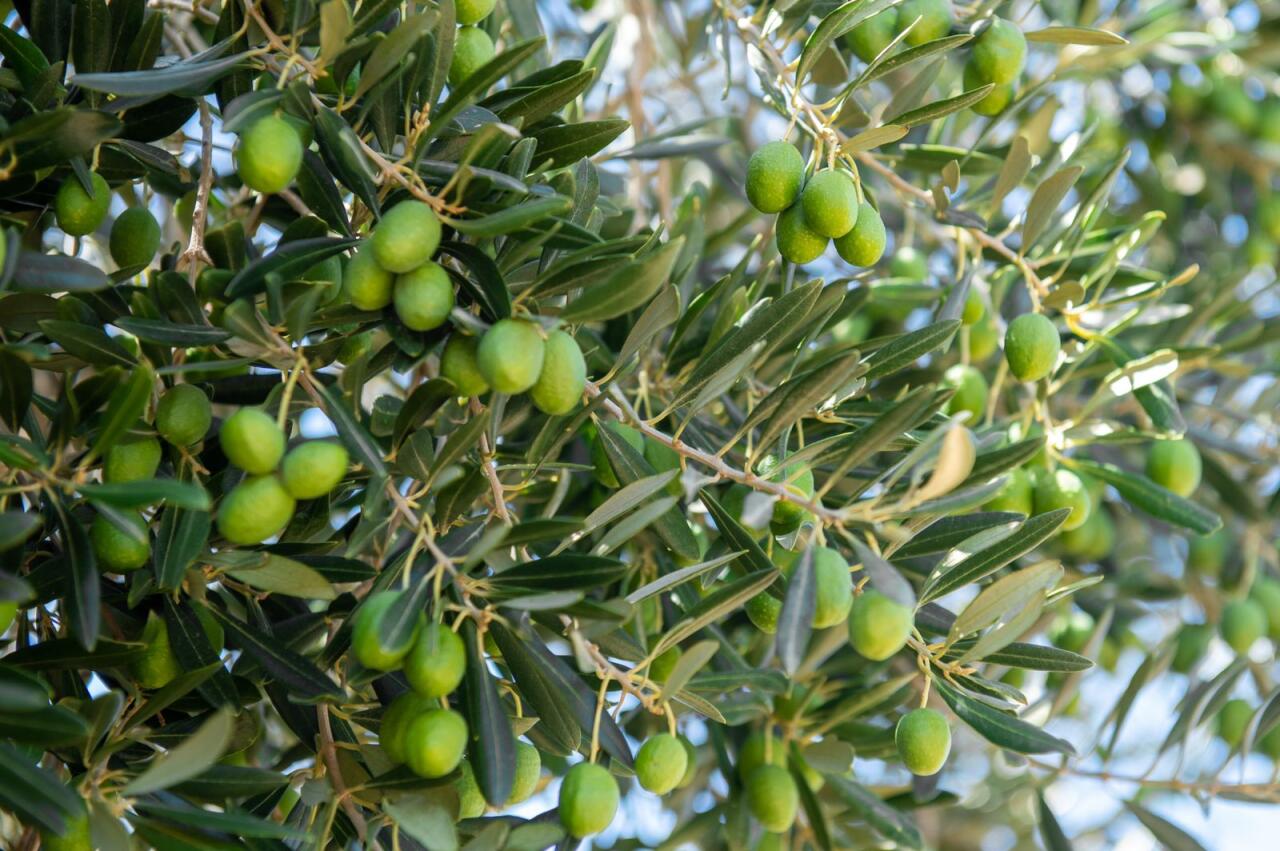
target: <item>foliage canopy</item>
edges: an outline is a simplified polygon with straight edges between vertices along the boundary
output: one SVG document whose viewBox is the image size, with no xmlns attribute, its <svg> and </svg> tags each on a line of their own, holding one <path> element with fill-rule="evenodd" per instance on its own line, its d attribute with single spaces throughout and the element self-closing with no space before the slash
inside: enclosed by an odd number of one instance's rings
<svg viewBox="0 0 1280 851">
<path fill-rule="evenodd" d="M 1070 778 L 1123 780 L 1126 818 L 1172 848 L 1202 845 L 1159 811 L 1168 798 L 1280 803 L 1280 692 L 1274 686 L 1280 600 L 1276 547 L 1274 258 L 1280 234 L 1280 97 L 1272 5 L 1211 12 L 1153 4 L 953 3 L 948 0 L 609 2 L 305 0 L 15 0 L 0 35 L 0 843 L 19 849 L 342 848 L 569 849 L 585 838 L 611 848 L 974 848 L 993 823 L 1052 851 L 1072 847 L 1052 804 L 1055 784 Z M 1177 696 L 1158 725 L 1131 717 L 1152 692 Z M 965 797 L 977 776 L 992 792 L 986 804 Z"/>
</svg>

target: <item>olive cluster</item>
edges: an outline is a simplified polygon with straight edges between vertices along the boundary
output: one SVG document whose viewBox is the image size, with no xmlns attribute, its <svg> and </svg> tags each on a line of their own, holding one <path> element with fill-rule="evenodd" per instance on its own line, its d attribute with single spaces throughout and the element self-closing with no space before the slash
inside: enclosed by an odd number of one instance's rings
<svg viewBox="0 0 1280 851">
<path fill-rule="evenodd" d="M 493 12 L 497 0 L 457 0 L 455 7 L 456 20 L 458 24 L 448 76 L 449 85 L 458 87 L 477 70 L 493 59 L 496 53 L 494 42 L 486 30 L 477 25 Z"/>
<path fill-rule="evenodd" d="M 963 85 L 967 91 L 991 84 L 993 89 L 970 108 L 982 116 L 996 116 L 1009 105 L 1016 94 L 1016 83 L 1025 65 L 1027 48 L 1025 36 L 1016 24 L 998 17 L 993 17 L 976 25 L 969 56 L 964 66 Z M 915 47 L 946 36 L 952 28 L 953 16 L 950 0 L 906 0 L 896 7 L 880 12 L 853 28 L 843 36 L 844 44 L 863 62 L 870 63 L 886 51 L 906 31 L 900 42 Z"/>
<path fill-rule="evenodd" d="M 762 213 L 777 213 L 776 240 L 779 253 L 790 262 L 804 264 L 814 261 L 824 253 L 829 242 L 834 241 L 837 252 L 847 263 L 868 267 L 879 261 L 885 246 L 885 227 L 876 208 L 860 197 L 860 190 L 851 173 L 843 168 L 820 169 L 807 179 L 804 159 L 795 145 L 780 140 L 768 143 L 752 154 L 747 166 L 746 193 L 751 205 Z"/>
<path fill-rule="evenodd" d="M 332 491 L 345 476 L 350 459 L 345 448 L 336 442 L 321 440 L 304 441 L 286 453 L 286 436 L 274 419 L 259 408 L 241 408 L 223 422 L 219 434 L 222 451 L 230 463 L 247 474 L 220 502 L 216 518 L 219 532 L 231 543 L 242 545 L 257 544 L 281 532 L 292 518 L 297 500 L 318 498 Z"/>
<path fill-rule="evenodd" d="M 448 707 L 448 697 L 460 686 L 467 669 L 466 648 L 461 638 L 442 623 L 429 623 L 420 613 L 411 634 L 399 641 L 386 637 L 391 609 L 402 596 L 401 592 L 381 591 L 366 597 L 352 620 L 352 654 L 363 668 L 384 672 L 401 671 L 411 689 L 393 699 L 382 715 L 379 736 L 380 747 L 392 763 L 406 765 L 416 774 L 427 779 L 438 779 L 459 771 L 454 783 L 460 799 L 460 818 L 474 818 L 483 814 L 486 804 L 469 763 L 464 759 L 468 738 L 468 726 L 462 715 Z M 541 779 L 541 756 L 530 743 L 517 742 L 516 769 L 508 805 L 519 803 L 534 794 Z"/>
<path fill-rule="evenodd" d="M 78 175 L 69 175 L 58 188 L 53 205 L 56 224 L 65 233 L 74 237 L 82 237 L 94 233 L 104 222 L 109 212 L 112 191 L 104 178 L 96 172 L 89 172 L 87 189 Z M 108 244 L 111 257 L 120 269 L 141 269 L 149 265 L 159 250 L 162 237 L 160 225 L 152 213 L 144 206 L 132 206 L 118 215 L 112 223 Z"/>
<path fill-rule="evenodd" d="M 144 422 L 137 425 L 132 432 L 105 453 L 101 472 L 104 483 L 118 484 L 153 479 L 162 460 L 163 450 L 159 439 L 151 434 L 152 430 L 172 446 L 185 449 L 201 441 L 209 430 L 212 420 L 211 404 L 204 392 L 194 385 L 180 384 L 165 391 L 155 409 L 154 425 Z M 151 552 L 147 518 L 140 512 L 118 509 L 111 520 L 100 513 L 90 526 L 90 539 L 99 565 L 106 571 L 123 573 L 135 570 L 147 563 Z"/>
</svg>

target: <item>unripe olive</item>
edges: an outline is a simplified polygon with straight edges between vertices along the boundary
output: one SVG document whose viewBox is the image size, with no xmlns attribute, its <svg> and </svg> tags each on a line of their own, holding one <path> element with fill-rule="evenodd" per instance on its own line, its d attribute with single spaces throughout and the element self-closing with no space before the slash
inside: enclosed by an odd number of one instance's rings
<svg viewBox="0 0 1280 851">
<path fill-rule="evenodd" d="M 282 532 L 292 517 L 296 502 L 275 475 L 248 476 L 220 501 L 217 516 L 217 528 L 229 542 L 240 545 L 252 545 L 260 543 Z"/>
<path fill-rule="evenodd" d="M 1011 372 L 1019 381 L 1036 381 L 1049 375 L 1055 366 L 1061 346 L 1059 334 L 1052 321 L 1042 314 L 1028 313 L 1015 318 L 1007 328 L 1005 339 L 1005 354 Z"/>
<path fill-rule="evenodd" d="M 130 663 L 130 671 L 134 679 L 142 689 L 157 689 L 166 685 L 182 672 L 172 648 L 165 620 L 153 611 L 149 614 L 139 641 L 145 646 L 145 650 Z"/>
<path fill-rule="evenodd" d="M 859 59 L 866 63 L 872 62 L 890 43 L 898 31 L 898 16 L 896 8 L 889 8 L 860 23 L 843 36 L 843 40 Z"/>
<path fill-rule="evenodd" d="M 565 774 L 560 788 L 558 810 L 561 823 L 571 837 L 581 838 L 598 833 L 609 827 L 613 820 L 619 803 L 619 791 L 616 781 L 606 769 L 595 763 L 580 762 L 571 767 Z"/>
<path fill-rule="evenodd" d="M 1186 439 L 1160 440 L 1151 443 L 1146 460 L 1146 475 L 1155 483 L 1183 497 L 1188 497 L 1194 492 L 1200 483 L 1202 472 L 1202 463 L 1200 455 L 1194 443 Z"/>
<path fill-rule="evenodd" d="M 462 716 L 453 710 L 437 708 L 423 713 L 410 722 L 406 730 L 404 740 L 407 763 L 413 772 L 423 778 L 432 779 L 447 775 L 459 765 L 466 747 L 468 736 L 468 727 Z"/>
<path fill-rule="evenodd" d="M 1099 561 L 1112 553 L 1115 542 L 1115 526 L 1108 513 L 1097 506 L 1090 514 L 1086 522 L 1076 529 L 1061 533 L 1057 541 L 1065 552 L 1084 561 Z"/>
<path fill-rule="evenodd" d="M 395 279 L 392 273 L 383 268 L 374 257 L 372 250 L 366 247 L 361 250 L 356 251 L 347 265 L 343 279 L 343 287 L 351 303 L 360 310 L 374 311 L 382 309 L 392 302 Z"/>
<path fill-rule="evenodd" d="M 1095 628 L 1095 622 L 1092 616 L 1085 611 L 1073 610 L 1054 619 L 1047 632 L 1050 642 L 1058 648 L 1080 654 L 1084 649 Z"/>
<path fill-rule="evenodd" d="M 1246 729 L 1254 711 L 1246 700 L 1239 698 L 1233 698 L 1225 703 L 1220 710 L 1215 720 L 1216 734 L 1232 749 L 1236 748 L 1241 744 Z"/>
<path fill-rule="evenodd" d="M 972 42 L 971 63 L 982 81 L 999 85 L 1012 83 L 1020 74 L 1025 64 L 1027 48 L 1026 38 L 1017 25 L 1005 19 L 996 17 Z"/>
<path fill-rule="evenodd" d="M 155 421 L 156 429 L 165 440 L 175 446 L 186 447 L 200 441 L 207 433 L 212 421 L 212 409 L 208 396 L 199 388 L 191 384 L 178 384 L 166 391 L 161 397 L 157 406 Z"/>
<path fill-rule="evenodd" d="M 989 118 L 1001 114 L 1014 98 L 1015 92 L 1013 83 L 993 83 L 991 91 L 987 92 L 987 96 L 969 108 L 979 115 L 985 115 Z M 974 67 L 971 60 L 964 64 L 964 85 L 965 91 L 971 91 L 975 88 L 981 88 L 990 82 L 982 78 L 978 69 Z"/>
<path fill-rule="evenodd" d="M 100 568 L 106 571 L 120 573 L 136 570 L 146 564 L 150 554 L 150 544 L 146 522 L 140 513 L 122 511 L 133 530 L 131 534 L 120 529 L 103 515 L 96 516 L 90 528 L 90 540 Z"/>
<path fill-rule="evenodd" d="M 855 184 L 848 172 L 840 169 L 827 169 L 818 172 L 808 181 L 801 194 L 801 202 L 806 224 L 813 233 L 828 238 L 836 238 L 844 236 L 852 230 L 858 219 L 859 206 Z"/>
<path fill-rule="evenodd" d="M 516 394 L 529 390 L 536 382 L 541 371 L 545 355 L 545 343 L 537 325 L 527 320 L 515 319 L 502 319 L 493 325 L 482 337 L 477 350 L 477 364 L 487 383 L 499 393 Z"/>
<path fill-rule="evenodd" d="M 539 751 L 531 744 L 521 741 L 516 741 L 516 765 L 511 792 L 506 802 L 507 806 L 518 804 L 530 798 L 536 790 L 541 777 L 541 757 Z"/>
<path fill-rule="evenodd" d="M 448 82 L 451 87 L 458 87 L 482 67 L 494 59 L 497 50 L 490 36 L 485 30 L 472 26 L 461 26 L 457 31 L 454 46 L 454 51 L 448 73 Z"/>
<path fill-rule="evenodd" d="M 154 478 L 162 457 L 162 449 L 158 440 L 150 437 L 116 443 L 106 453 L 103 465 L 103 481 L 111 483 L 122 483 Z"/>
<path fill-rule="evenodd" d="M 674 645 L 653 659 L 649 669 L 648 677 L 652 680 L 659 683 L 665 683 L 682 655 L 682 650 L 678 645 Z"/>
<path fill-rule="evenodd" d="M 290 450 L 284 458 L 281 469 L 282 484 L 294 499 L 315 499 L 330 493 L 346 474 L 349 464 L 349 452 L 340 444 L 332 441 L 316 440 L 303 443 Z"/>
<path fill-rule="evenodd" d="M 17 616 L 18 604 L 16 600 L 4 600 L 0 602 L 0 636 L 3 636 L 14 622 Z"/>
<path fill-rule="evenodd" d="M 424 697 L 438 698 L 453 692 L 461 682 L 466 670 L 467 662 L 464 643 L 460 637 L 443 624 L 433 623 L 420 630 L 411 650 L 403 662 L 405 676 L 414 690 Z"/>
<path fill-rule="evenodd" d="M 746 602 L 744 609 L 752 623 L 763 632 L 770 634 L 775 634 L 777 630 L 778 618 L 781 612 L 782 601 L 766 592 L 760 592 Z"/>
<path fill-rule="evenodd" d="M 985 315 L 986 308 L 981 295 L 976 288 L 971 286 L 967 292 L 961 317 L 961 321 L 964 326 L 972 326 L 981 321 Z"/>
<path fill-rule="evenodd" d="M 82 812 L 65 820 L 64 832 L 56 834 L 40 830 L 40 845 L 41 851 L 93 851 L 93 846 L 90 823 L 87 812 Z"/>
<path fill-rule="evenodd" d="M 1208 624 L 1186 624 L 1180 630 L 1175 640 L 1175 649 L 1171 664 L 1171 669 L 1176 672 L 1185 674 L 1189 672 L 1207 651 L 1214 633 L 1213 627 Z"/>
<path fill-rule="evenodd" d="M 999 335 L 995 323 L 989 317 L 985 317 L 969 327 L 969 354 L 972 362 L 982 362 L 999 348 Z"/>
<path fill-rule="evenodd" d="M 950 729 L 944 716 L 935 710 L 922 707 L 909 712 L 898 721 L 895 730 L 895 741 L 899 755 L 910 772 L 918 776 L 930 776 L 937 773 L 944 764 L 949 754 L 951 743 Z"/>
<path fill-rule="evenodd" d="M 796 203 L 779 214 L 775 228 L 775 236 L 778 250 L 782 257 L 792 263 L 799 265 L 807 264 L 821 256 L 825 250 L 829 240 L 813 231 L 806 223 L 802 204 Z"/>
<path fill-rule="evenodd" d="M 828 547 L 814 547 L 813 552 L 813 565 L 815 585 L 815 610 L 812 623 L 814 628 L 825 629 L 844 622 L 848 616 L 853 603 L 852 585 L 848 563 L 838 551 Z"/>
<path fill-rule="evenodd" d="M 420 715 L 430 710 L 439 708 L 439 700 L 424 697 L 411 691 L 395 698 L 383 713 L 379 733 L 379 743 L 390 760 L 396 764 L 403 764 L 407 758 L 405 743 L 405 736 L 410 723 Z"/>
<path fill-rule="evenodd" d="M 383 214 L 373 230 L 370 243 L 373 258 L 382 268 L 391 273 L 402 274 L 413 270 L 425 263 L 434 255 L 441 239 L 441 225 L 438 217 L 432 208 L 424 202 L 405 199 Z"/>
<path fill-rule="evenodd" d="M 745 784 L 748 809 L 767 832 L 781 833 L 790 829 L 795 820 L 799 802 L 799 792 L 790 774 L 785 768 L 774 765 L 761 765 L 751 773 Z"/>
<path fill-rule="evenodd" d="M 593 426 L 588 432 L 588 440 L 591 446 L 591 458 L 595 471 L 595 476 L 602 485 L 609 488 L 617 488 L 621 485 L 612 467 L 602 440 L 596 433 Z M 601 423 L 599 427 L 606 428 L 636 451 L 643 454 L 645 443 L 644 437 L 635 429 L 627 425 L 610 420 Z"/>
<path fill-rule="evenodd" d="M 475 337 L 454 332 L 446 343 L 441 356 L 440 373 L 442 377 L 452 382 L 458 395 L 470 397 L 483 395 L 491 388 L 480 370 L 477 357 L 478 341 Z"/>
<path fill-rule="evenodd" d="M 273 418 L 258 408 L 242 408 L 226 419 L 222 424 L 219 434 L 220 443 L 224 454 L 231 463 L 250 474 L 265 474 L 274 471 L 285 451 L 285 435 Z"/>
<path fill-rule="evenodd" d="M 1225 525 L 1207 535 L 1189 537 L 1188 545 L 1187 568 L 1203 576 L 1215 577 L 1220 574 L 1231 548 L 1231 536 Z"/>
<path fill-rule="evenodd" d="M 394 285 L 393 300 L 397 316 L 406 327 L 415 331 L 427 331 L 438 327 L 446 321 L 455 303 L 453 286 L 446 271 L 436 263 L 427 262 L 415 269 L 397 277 Z"/>
<path fill-rule="evenodd" d="M 491 14 L 496 4 L 496 0 L 456 0 L 455 5 L 456 22 L 461 25 L 474 25 Z"/>
<path fill-rule="evenodd" d="M 899 248 L 891 259 L 889 269 L 891 277 L 908 279 L 917 281 L 926 279 L 928 275 L 928 258 L 921 252 L 912 246 L 908 245 Z"/>
<path fill-rule="evenodd" d="M 561 330 L 556 330 L 547 335 L 542 366 L 536 381 L 530 390 L 530 396 L 535 406 L 544 413 L 555 416 L 566 414 L 575 409 L 581 401 L 586 382 L 586 363 L 578 343 L 571 335 Z"/>
<path fill-rule="evenodd" d="M 425 620 L 423 616 L 419 615 L 418 625 L 408 636 L 393 644 L 386 642 L 380 631 L 387 611 L 402 594 L 397 591 L 379 591 L 366 598 L 356 611 L 352 621 L 351 647 L 356 660 L 364 667 L 372 670 L 389 671 L 399 669 L 412 649 Z"/>
<path fill-rule="evenodd" d="M 635 758 L 635 770 L 640 785 L 648 791 L 658 795 L 664 795 L 673 790 L 683 777 L 687 767 L 687 755 L 679 740 L 672 734 L 659 734 L 649 738 L 641 747 Z"/>
<path fill-rule="evenodd" d="M 956 364 L 946 370 L 943 376 L 943 386 L 955 388 L 955 393 L 948 402 L 946 408 L 947 413 L 954 414 L 964 411 L 971 413 L 970 424 L 976 423 L 982 416 L 985 410 L 989 388 L 985 377 L 981 371 L 969 365 Z"/>
<path fill-rule="evenodd" d="M 858 205 L 855 226 L 847 233 L 833 241 L 839 256 L 852 265 L 868 267 L 876 265 L 883 255 L 886 243 L 886 230 L 879 213 L 870 203 L 865 201 Z"/>
<path fill-rule="evenodd" d="M 1268 626 L 1266 614 L 1261 605 L 1250 599 L 1242 599 L 1230 602 L 1223 608 L 1220 624 L 1220 633 L 1225 642 L 1238 654 L 1246 654 L 1254 643 L 1266 633 Z"/>
<path fill-rule="evenodd" d="M 1251 591 L 1251 596 L 1263 610 L 1267 620 L 1268 627 L 1267 634 L 1274 641 L 1280 642 L 1280 582 L 1267 576 L 1262 576 L 1256 580 Z"/>
<path fill-rule="evenodd" d="M 753 153 L 747 164 L 746 192 L 749 202 L 761 213 L 778 213 L 795 204 L 804 181 L 804 160 L 798 149 L 787 141 L 779 140 L 765 144 Z"/>
<path fill-rule="evenodd" d="M 1064 532 L 1079 528 L 1087 521 L 1093 509 L 1092 499 L 1084 483 L 1077 474 L 1064 468 L 1052 471 L 1041 471 L 1035 476 L 1034 497 L 1034 505 L 1035 513 L 1040 514 L 1065 508 L 1071 509 L 1061 528 Z"/>
<path fill-rule="evenodd" d="M 854 649 L 865 658 L 875 661 L 882 661 L 896 654 L 905 644 L 914 625 L 914 614 L 911 609 L 874 590 L 865 590 L 853 601 L 848 620 L 850 641 Z"/>
<path fill-rule="evenodd" d="M 1280 726 L 1274 726 L 1266 733 L 1261 738 L 1258 742 L 1258 749 L 1268 756 L 1273 762 L 1280 762 Z"/>
<path fill-rule="evenodd" d="M 767 480 L 784 483 L 788 490 L 802 497 L 811 498 L 815 491 L 812 470 L 806 466 L 790 465 L 782 466 L 774 455 L 770 455 L 762 460 L 758 468 L 758 474 Z M 774 535 L 786 535 L 796 530 L 810 514 L 804 508 L 786 500 L 780 499 L 774 502 L 771 517 L 770 528 Z"/>
<path fill-rule="evenodd" d="M 735 770 L 739 778 L 745 783 L 758 766 L 767 765 L 786 767 L 786 755 L 784 746 L 772 734 L 761 731 L 754 731 L 744 741 L 737 755 Z"/>
<path fill-rule="evenodd" d="M 455 782 L 455 786 L 459 799 L 459 819 L 465 819 L 478 818 L 483 815 L 487 807 L 487 803 L 480 789 L 472 767 L 468 761 L 464 760 L 459 765 L 460 776 Z"/>
<path fill-rule="evenodd" d="M 55 219 L 59 228 L 70 236 L 84 236 L 96 230 L 106 217 L 110 204 L 111 190 L 102 176 L 93 171 L 90 175 L 92 194 L 86 192 L 77 176 L 73 174 L 68 176 L 60 186 L 54 200 Z"/>
<path fill-rule="evenodd" d="M 268 115 L 254 122 L 241 134 L 236 151 L 237 171 L 244 184 L 257 192 L 269 194 L 280 193 L 292 183 L 301 166 L 304 150 L 302 140 L 290 122 L 278 115 Z"/>
<path fill-rule="evenodd" d="M 126 210 L 117 217 L 113 223 L 109 240 L 109 247 L 112 258 L 119 267 L 124 269 L 149 265 L 159 249 L 161 240 L 161 230 L 159 224 L 149 210 L 144 207 L 133 207 Z"/>
<path fill-rule="evenodd" d="M 952 23 L 952 10 L 950 0 L 905 0 L 898 6 L 898 24 L 900 30 L 911 24 L 918 16 L 920 19 L 907 35 L 905 41 L 913 47 L 944 37 L 950 31 Z"/>
</svg>

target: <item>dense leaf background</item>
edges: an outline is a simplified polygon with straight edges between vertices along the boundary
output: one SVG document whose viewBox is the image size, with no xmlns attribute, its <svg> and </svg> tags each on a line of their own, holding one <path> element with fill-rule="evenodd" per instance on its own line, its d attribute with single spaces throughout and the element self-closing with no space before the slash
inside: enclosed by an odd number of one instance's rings
<svg viewBox="0 0 1280 851">
<path fill-rule="evenodd" d="M 1280 704 L 1277 693 L 1276 255 L 1280 234 L 1280 11 L 1273 2 L 1217 4 L 1011 2 L 958 7 L 948 35 L 859 61 L 843 36 L 895 3 L 878 0 L 500 2 L 482 25 L 498 54 L 463 81 L 447 82 L 457 34 L 455 2 L 16 0 L 0 25 L 0 762 L 0 846 L 30 850 L 88 816 L 95 848 L 571 848 L 556 816 L 558 778 L 583 756 L 607 764 L 624 791 L 622 808 L 599 848 L 770 848 L 744 802 L 740 757 L 766 730 L 800 790 L 801 815 L 781 848 L 1229 848 L 1277 817 Z M 349 651 L 359 607 L 381 590 L 405 591 L 381 637 L 404 637 L 424 614 L 462 635 L 468 672 L 449 702 L 468 722 L 467 760 L 490 811 L 459 821 L 458 773 L 424 781 L 377 746 L 384 708 L 408 687 L 402 675 L 363 668 Z M 826 255 L 800 267 L 778 256 L 771 218 L 747 205 L 742 180 L 754 149 L 784 135 L 817 160 L 853 168 L 890 234 L 885 260 L 866 270 Z M 329 496 L 300 502 L 287 529 L 260 546 L 230 545 L 214 520 L 240 478 L 218 441 L 221 421 L 252 405 L 287 423 L 291 439 L 339 439 L 353 463 Z M 429 202 L 445 227 L 438 258 L 458 295 L 446 325 L 410 331 L 392 309 L 360 310 L 315 274 L 327 262 L 345 263 L 385 212 L 407 198 Z M 591 379 L 571 413 L 548 417 L 523 395 L 459 398 L 439 367 L 444 341 L 517 315 L 574 334 Z M 817 546 L 839 550 L 858 593 L 878 592 L 915 611 L 908 646 L 882 663 L 857 655 L 843 625 L 815 630 Z M 195 384 L 212 400 L 215 423 L 200 443 L 165 448 L 153 478 L 104 483 L 102 467 L 113 447 L 153 434 L 157 398 L 175 384 Z M 1017 22 L 1030 46 L 1011 104 L 989 118 L 971 109 L 986 93 L 962 84 L 962 65 L 991 13 Z M 232 152 L 238 135 L 270 113 L 288 118 L 307 147 L 291 189 L 265 196 L 242 184 Z M 1023 471 L 1049 465 L 1081 475 L 1094 499 L 1093 537 L 1063 535 L 1066 510 L 1015 511 L 998 499 Z M 947 715 L 956 745 L 940 775 L 913 779 L 899 762 L 892 725 L 922 702 Z M 1008 320 L 1043 311 L 1062 332 L 1063 354 L 1046 381 L 1017 383 L 999 349 Z M 642 741 L 671 728 L 688 737 L 698 754 L 690 781 L 662 800 L 640 789 L 632 769 Z M 114 190 L 108 222 L 82 238 L 62 232 L 51 208 L 60 186 L 95 172 Z M 110 221 L 130 206 L 151 209 L 163 228 L 160 253 L 146 268 L 121 268 L 110 258 Z M 1149 479 L 1145 461 L 1155 440 L 1189 438 L 1204 462 L 1200 486 L 1184 497 Z M 141 509 L 151 556 L 133 573 L 105 571 L 88 533 L 97 518 L 124 532 Z M 1235 650 L 1215 634 L 1225 607 L 1247 598 L 1270 607 L 1269 635 Z M 507 809 L 518 738 L 537 746 L 544 765 L 535 797 Z M 986 378 L 981 412 L 961 412 L 951 368 L 961 364 Z M 140 674 L 163 624 L 176 672 L 158 686 Z M 799 529 L 769 530 L 781 507 L 802 518 Z M 774 609 L 776 636 L 746 613 Z M 1178 655 L 1194 634 L 1204 641 L 1188 665 Z M 1241 729 L 1214 737 L 1233 710 Z"/>
</svg>

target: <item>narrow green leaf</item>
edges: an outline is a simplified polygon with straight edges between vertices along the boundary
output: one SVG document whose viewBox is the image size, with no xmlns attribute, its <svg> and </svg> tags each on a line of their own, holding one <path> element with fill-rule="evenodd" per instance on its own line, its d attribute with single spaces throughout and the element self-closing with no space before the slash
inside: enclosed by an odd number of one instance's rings
<svg viewBox="0 0 1280 851">
<path fill-rule="evenodd" d="M 1223 521 L 1217 514 L 1156 484 L 1145 477 L 1130 473 L 1113 465 L 1074 458 L 1063 459 L 1070 468 L 1094 477 L 1114 487 L 1128 502 L 1155 517 L 1203 535 L 1211 533 L 1221 527 Z"/>
<path fill-rule="evenodd" d="M 166 788 L 199 775 L 221 758 L 231 740 L 233 729 L 233 714 L 228 710 L 219 710 L 192 735 L 181 744 L 157 758 L 145 771 L 127 784 L 120 792 L 125 795 L 139 796 Z"/>
</svg>

